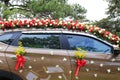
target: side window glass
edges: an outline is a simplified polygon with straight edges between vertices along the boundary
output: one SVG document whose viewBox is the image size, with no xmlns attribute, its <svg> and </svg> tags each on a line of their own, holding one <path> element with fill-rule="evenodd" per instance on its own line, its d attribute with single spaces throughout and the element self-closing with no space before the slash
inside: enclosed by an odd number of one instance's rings
<svg viewBox="0 0 120 80">
<path fill-rule="evenodd" d="M 5 44 L 10 44 L 11 42 L 10 38 L 14 35 L 12 34 L 8 33 L 10 34 L 6 34 L 0 35 L 0 42 L 7 43 Z"/>
<path fill-rule="evenodd" d="M 93 38 L 88 37 L 86 36 L 82 36 L 70 35 L 66 35 L 69 43 L 70 47 L 71 50 L 75 50 L 79 47 L 90 52 L 101 52 L 104 53 L 102 52 L 111 53 L 111 47 Z"/>
<path fill-rule="evenodd" d="M 29 33 L 30 34 L 25 33 L 27 34 L 22 34 L 22 35 L 19 40 L 22 42 L 24 47 L 38 48 L 45 48 L 56 49 L 60 49 L 60 44 L 59 35 L 57 34 L 43 34 Z"/>
</svg>

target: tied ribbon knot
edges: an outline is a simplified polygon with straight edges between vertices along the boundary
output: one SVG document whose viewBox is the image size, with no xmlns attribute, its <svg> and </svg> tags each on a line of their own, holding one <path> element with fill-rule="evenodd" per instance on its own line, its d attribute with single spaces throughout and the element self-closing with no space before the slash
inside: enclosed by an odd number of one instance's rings
<svg viewBox="0 0 120 80">
<path fill-rule="evenodd" d="M 25 59 L 23 56 L 19 55 L 17 55 L 17 62 L 16 63 L 15 70 L 18 70 L 18 68 L 24 68 L 24 64 L 26 60 Z"/>
<path fill-rule="evenodd" d="M 78 59 L 76 61 L 77 66 L 75 74 L 75 77 L 78 77 L 78 75 L 80 68 L 85 66 L 86 64 L 86 60 L 82 60 Z"/>
</svg>

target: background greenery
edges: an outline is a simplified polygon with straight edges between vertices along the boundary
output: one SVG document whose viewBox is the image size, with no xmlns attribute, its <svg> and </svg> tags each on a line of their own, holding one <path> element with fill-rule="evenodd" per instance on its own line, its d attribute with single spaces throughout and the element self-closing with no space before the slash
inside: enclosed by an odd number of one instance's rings
<svg viewBox="0 0 120 80">
<path fill-rule="evenodd" d="M 85 15 L 87 12 L 87 10 L 85 8 L 78 4 L 71 5 L 66 2 L 69 0 L 0 0 L 1 1 L 0 6 L 0 17 L 4 19 L 13 18 L 18 18 L 17 14 L 18 15 L 19 13 L 19 17 L 22 18 L 36 18 L 34 17 L 41 18 L 49 18 L 53 19 L 64 18 L 68 17 L 72 19 L 81 21 L 82 22 L 88 21 L 90 25 L 91 24 L 96 25 L 100 27 L 104 28 L 117 35 L 120 37 L 120 0 L 103 0 L 106 1 L 109 3 L 108 6 L 106 14 L 108 14 L 108 17 L 106 18 L 104 18 L 98 21 L 93 21 L 95 22 L 87 20 Z"/>
</svg>

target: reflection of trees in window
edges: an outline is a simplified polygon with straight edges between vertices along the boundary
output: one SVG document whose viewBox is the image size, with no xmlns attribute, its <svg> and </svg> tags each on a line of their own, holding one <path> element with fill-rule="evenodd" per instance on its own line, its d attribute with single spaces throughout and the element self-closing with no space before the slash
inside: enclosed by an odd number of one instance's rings
<svg viewBox="0 0 120 80">
<path fill-rule="evenodd" d="M 96 39 L 90 37 L 84 36 L 71 35 L 67 35 L 68 41 L 70 45 L 71 50 L 76 50 L 78 47 L 84 50 L 86 50 L 92 52 L 105 52 L 107 50 L 108 53 L 111 53 L 111 47 L 107 45 Z"/>
<path fill-rule="evenodd" d="M 40 36 L 38 37 L 24 37 L 21 39 L 19 40 L 22 41 L 23 45 L 23 46 L 27 47 L 40 48 L 49 48 L 56 49 L 60 49 L 60 45 L 59 36 L 55 36 L 51 35 L 53 36 L 45 36 L 44 38 L 40 38 Z M 41 36 L 42 36 L 42 35 L 41 34 Z"/>
<path fill-rule="evenodd" d="M 0 35 L 0 42 L 2 42 L 8 44 L 12 43 L 13 39 L 10 38 L 14 35 L 11 33 L 7 34 Z"/>
<path fill-rule="evenodd" d="M 77 46 L 72 46 L 71 49 L 73 50 L 77 50 L 77 48 L 80 48 L 87 51 L 97 52 L 101 52 L 99 51 L 97 51 L 99 50 L 93 47 L 83 46 L 79 46 L 75 47 Z"/>
<path fill-rule="evenodd" d="M 12 42 L 12 40 L 10 39 L 6 40 L 1 41 L 3 40 L 0 41 L 1 42 L 2 42 L 6 44 L 11 44 Z"/>
</svg>

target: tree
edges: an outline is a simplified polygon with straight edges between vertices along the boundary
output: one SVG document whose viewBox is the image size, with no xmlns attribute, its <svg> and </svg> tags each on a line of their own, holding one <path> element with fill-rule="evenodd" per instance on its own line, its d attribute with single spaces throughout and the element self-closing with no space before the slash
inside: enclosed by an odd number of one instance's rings
<svg viewBox="0 0 120 80">
<path fill-rule="evenodd" d="M 0 0 L 0 1 L 5 3 L 5 5 L 9 5 L 8 4 L 10 0 Z"/>
<path fill-rule="evenodd" d="M 112 32 L 114 32 L 114 29 L 111 27 L 112 23 L 109 18 L 104 18 L 98 21 L 93 22 L 93 25 L 96 25 L 100 27 L 108 30 Z"/>
<path fill-rule="evenodd" d="M 108 14 L 110 19 L 112 22 L 112 28 L 113 26 L 116 32 L 120 32 L 120 0 L 105 0 L 109 2 L 108 7 L 108 9 L 107 14 Z"/>
<path fill-rule="evenodd" d="M 94 24 L 98 26 L 106 29 L 119 36 L 120 36 L 120 0 L 105 0 L 108 1 L 109 5 L 108 3 L 108 8 L 106 14 L 107 12 L 108 16 L 107 18 L 104 18 L 98 21 L 94 22 Z"/>
<path fill-rule="evenodd" d="M 84 14 L 86 13 L 86 9 L 82 7 L 78 4 L 73 5 L 69 5 L 67 2 L 67 0 L 6 0 L 8 1 L 7 4 L 4 2 L 7 6 L 9 8 L 5 10 L 10 13 L 12 12 L 12 14 L 16 14 L 17 13 L 22 14 L 30 18 L 32 14 L 32 17 L 41 17 L 39 18 L 43 17 L 45 18 L 47 17 L 55 19 L 56 18 L 64 18 L 68 16 L 70 16 L 74 18 L 75 19 L 85 19 L 85 15 Z M 10 14 L 6 14 L 6 13 L 3 15 L 8 15 Z M 18 4 L 13 4 L 13 3 L 17 3 Z M 9 11 L 6 10 L 10 9 L 9 10 Z M 3 1 L 5 0 L 1 0 Z"/>
<path fill-rule="evenodd" d="M 0 4 L 2 4 L 2 6 L 0 6 L 1 9 L 2 7 L 2 10 L 1 15 L 4 15 L 0 17 L 4 18 L 2 19 L 7 19 L 11 17 L 13 15 L 14 15 L 13 18 L 17 18 L 17 15 L 20 14 L 26 14 L 27 17 L 30 17 L 31 12 L 27 12 L 29 11 L 28 8 L 24 8 L 26 7 L 26 3 L 25 5 L 26 1 L 30 1 L 28 0 L 0 0 L 2 3 L 1 2 Z M 25 2 L 24 3 L 24 1 L 25 1 Z M 17 4 L 14 4 L 15 3 Z M 27 16 L 28 15 L 30 16 Z"/>
</svg>

